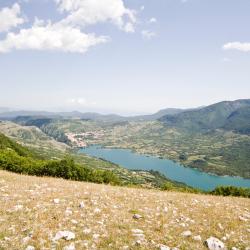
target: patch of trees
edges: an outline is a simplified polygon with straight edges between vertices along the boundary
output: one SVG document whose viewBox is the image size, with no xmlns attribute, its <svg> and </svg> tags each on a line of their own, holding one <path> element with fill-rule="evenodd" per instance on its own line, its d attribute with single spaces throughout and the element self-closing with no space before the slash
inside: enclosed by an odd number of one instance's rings
<svg viewBox="0 0 250 250">
<path fill-rule="evenodd" d="M 244 188 L 232 186 L 220 186 L 216 188 L 211 192 L 210 193 L 214 195 L 226 196 L 230 196 L 243 197 L 250 198 L 250 188 Z"/>
<path fill-rule="evenodd" d="M 39 176 L 48 176 L 79 181 L 85 181 L 99 183 L 111 184 L 116 185 L 121 184 L 120 180 L 113 172 L 106 170 L 92 169 L 88 167 L 77 164 L 70 156 L 66 156 L 64 159 L 60 160 L 46 161 L 35 159 L 31 157 L 21 156 L 12 150 L 0 150 L 0 169 L 22 174 L 32 175 Z"/>
<path fill-rule="evenodd" d="M 120 184 L 120 180 L 113 172 L 106 170 L 95 169 L 75 163 L 74 159 L 70 156 L 66 156 L 61 160 L 44 160 L 35 155 L 33 152 L 26 148 L 11 140 L 7 137 L 0 133 L 0 169 L 22 174 L 41 176 L 47 176 L 56 177 L 73 180 L 80 181 L 86 181 L 98 183 L 115 184 Z"/>
</svg>

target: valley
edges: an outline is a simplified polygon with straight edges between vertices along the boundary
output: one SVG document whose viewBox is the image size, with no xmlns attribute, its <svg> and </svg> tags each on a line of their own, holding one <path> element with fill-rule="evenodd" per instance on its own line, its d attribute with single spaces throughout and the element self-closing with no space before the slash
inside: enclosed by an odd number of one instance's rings
<svg viewBox="0 0 250 250">
<path fill-rule="evenodd" d="M 105 115 L 86 113 L 51 114 L 47 116 L 21 116 L 13 117 L 13 112 L 9 118 L 5 112 L 2 116 L 14 123 L 24 127 L 28 127 L 32 126 L 40 129 L 43 133 L 59 142 L 78 148 L 85 147 L 89 145 L 101 145 L 105 147 L 129 149 L 141 154 L 156 156 L 161 158 L 173 160 L 185 166 L 198 169 L 205 172 L 220 175 L 240 176 L 246 178 L 250 178 L 250 136 L 248 132 L 250 128 L 250 118 L 249 114 L 250 100 L 238 100 L 231 102 L 222 102 L 205 107 L 190 110 L 170 109 L 166 109 L 151 115 L 131 117 L 124 117 L 116 115 Z"/>
</svg>

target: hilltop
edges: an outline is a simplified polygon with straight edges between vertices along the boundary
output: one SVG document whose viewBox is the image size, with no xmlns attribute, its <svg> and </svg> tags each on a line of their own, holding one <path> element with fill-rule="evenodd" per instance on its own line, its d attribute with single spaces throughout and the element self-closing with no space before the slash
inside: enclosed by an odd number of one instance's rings
<svg viewBox="0 0 250 250">
<path fill-rule="evenodd" d="M 195 110 L 187 111 L 171 115 L 166 115 L 161 117 L 160 120 L 165 123 L 169 126 L 182 128 L 190 131 L 191 132 L 203 132 L 208 130 L 221 129 L 231 130 L 237 132 L 244 133 L 248 134 L 250 130 L 250 99 L 230 101 L 225 101 L 218 103 L 202 108 Z"/>
<path fill-rule="evenodd" d="M 33 246 L 28 249 L 64 249 L 85 249 L 169 249 L 162 246 L 174 249 L 194 249 L 205 250 L 204 241 L 211 236 L 215 237 L 222 241 L 228 249 L 247 249 L 250 245 L 249 228 L 250 216 L 250 200 L 242 198 L 226 198 L 214 196 L 129 188 L 70 181 L 60 179 L 33 177 L 0 171 L 0 213 L 1 217 L 0 230 L 0 249 L 9 249 L 18 250 Z M 60 239 L 59 231 L 66 231 L 64 236 L 69 240 Z"/>
</svg>

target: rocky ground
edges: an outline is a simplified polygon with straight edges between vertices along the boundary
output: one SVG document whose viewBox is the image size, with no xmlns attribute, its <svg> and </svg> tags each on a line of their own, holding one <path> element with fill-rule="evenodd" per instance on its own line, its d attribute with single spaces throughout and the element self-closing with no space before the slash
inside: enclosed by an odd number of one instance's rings
<svg viewBox="0 0 250 250">
<path fill-rule="evenodd" d="M 172 249 L 186 250 L 219 249 L 250 249 L 250 199 L 236 198 L 227 198 L 204 195 L 200 195 L 152 190 L 117 187 L 69 181 L 59 179 L 31 177 L 0 171 L 0 249 L 26 250 L 43 249 L 62 249 L 66 250 L 83 249 L 159 249 L 163 250 Z"/>
</svg>

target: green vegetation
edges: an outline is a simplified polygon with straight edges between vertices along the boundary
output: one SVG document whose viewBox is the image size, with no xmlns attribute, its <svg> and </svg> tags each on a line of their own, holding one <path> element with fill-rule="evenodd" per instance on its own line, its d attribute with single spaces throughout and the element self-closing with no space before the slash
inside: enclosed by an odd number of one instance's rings
<svg viewBox="0 0 250 250">
<path fill-rule="evenodd" d="M 61 160 L 51 160 L 49 161 L 43 160 L 36 156 L 28 149 L 16 143 L 4 136 L 5 135 L 0 134 L 0 169 L 6 170 L 18 173 L 40 176 L 49 176 L 80 181 L 87 181 L 99 183 L 121 184 L 120 180 L 115 174 L 110 171 L 106 170 L 100 170 L 98 169 L 94 170 L 76 163 L 75 163 L 74 159 L 68 156 Z"/>
<path fill-rule="evenodd" d="M 245 132 L 249 132 L 250 128 L 250 100 L 238 100 L 233 102 L 226 102 L 228 101 L 218 103 L 202 108 L 190 111 L 186 111 L 178 114 L 171 115 L 167 115 L 160 118 L 160 122 L 161 121 L 172 127 L 181 128 L 189 131 L 190 132 L 206 132 L 209 130 L 219 129 L 222 128 L 227 130 L 231 130 L 243 133 Z"/>
<path fill-rule="evenodd" d="M 250 178 L 250 104 L 250 100 L 240 100 L 232 102 L 222 102 L 203 108 L 185 111 L 179 110 L 172 112 L 160 112 L 163 116 L 159 121 L 142 118 L 136 117 L 133 119 L 130 117 L 125 120 L 118 122 L 114 122 L 103 120 L 65 119 L 52 119 L 42 130 L 57 139 L 61 136 L 63 139 L 66 133 L 73 133 L 77 134 L 91 132 L 89 136 L 78 136 L 82 141 L 88 145 L 93 144 L 100 144 L 107 147 L 124 148 L 130 149 L 143 154 L 154 155 L 176 161 L 186 166 L 200 169 L 201 171 L 210 172 L 219 175 L 241 176 L 245 178 Z M 33 124 L 40 123 L 40 119 L 37 123 L 33 118 Z M 96 134 L 103 134 L 99 137 L 94 136 Z"/>
<path fill-rule="evenodd" d="M 176 161 L 186 166 L 200 169 L 202 171 L 214 173 L 220 175 L 224 175 L 241 176 L 246 178 L 250 178 L 250 136 L 238 134 L 230 131 L 220 130 L 216 130 L 205 133 L 189 133 L 188 131 L 177 128 L 171 128 L 158 121 L 150 122 L 131 122 L 126 125 L 104 128 L 100 127 L 99 130 L 104 129 L 104 136 L 99 139 L 92 138 L 85 141 L 89 144 L 101 144 L 106 147 L 122 148 L 131 149 L 139 153 L 158 156 L 164 158 Z M 81 126 L 84 127 L 84 122 Z M 89 127 L 90 122 L 87 123 Z"/>
<path fill-rule="evenodd" d="M 250 198 L 250 188 L 243 188 L 231 186 L 222 186 L 218 187 L 211 192 L 211 194 L 216 195 L 226 196 L 230 196 L 243 197 Z"/>
<path fill-rule="evenodd" d="M 131 186 L 142 186 L 148 188 L 161 188 L 162 185 L 167 184 L 171 185 L 176 190 L 184 191 L 185 185 L 170 180 L 154 171 L 146 172 L 148 171 L 130 171 L 108 161 L 90 157 L 82 154 L 77 154 L 73 152 L 69 155 L 61 151 L 51 150 L 51 152 L 46 159 L 47 150 L 45 150 L 41 156 L 40 149 L 33 150 L 33 148 L 27 149 L 29 148 L 24 147 L 3 135 L 0 133 L 0 168 L 9 171 L 31 175 L 44 176 L 50 176 L 80 181 L 87 181 L 99 183 L 107 183 Z M 52 159 L 57 158 L 57 161 Z"/>
<path fill-rule="evenodd" d="M 175 182 L 170 180 L 163 175 L 156 171 L 145 171 L 135 170 L 131 171 L 115 166 L 107 161 L 102 161 L 98 159 L 86 157 L 81 155 L 77 157 L 73 158 L 74 156 L 67 155 L 59 160 L 44 160 L 44 158 L 39 156 L 31 150 L 17 143 L 0 133 L 0 169 L 22 174 L 41 176 L 48 176 L 79 181 L 83 181 L 116 185 L 139 186 L 160 188 L 161 190 L 186 192 L 191 193 L 205 193 L 200 190 L 190 187 L 182 183 Z M 233 196 L 238 196 L 250 198 L 250 189 L 233 187 L 218 187 L 210 193 L 214 195 Z M 88 166 L 81 164 L 83 159 L 84 159 L 86 165 L 88 161 L 91 166 Z M 106 168 L 101 169 L 98 165 L 101 162 Z M 112 171 L 108 170 L 112 165 L 114 167 Z"/>
</svg>

